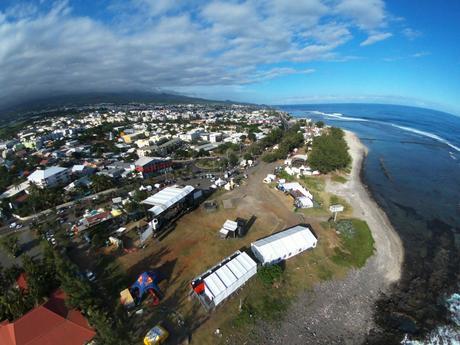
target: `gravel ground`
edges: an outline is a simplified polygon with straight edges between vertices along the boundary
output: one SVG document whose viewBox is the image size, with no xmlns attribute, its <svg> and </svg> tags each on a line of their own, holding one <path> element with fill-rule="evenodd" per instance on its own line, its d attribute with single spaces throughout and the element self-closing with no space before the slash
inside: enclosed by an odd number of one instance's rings
<svg viewBox="0 0 460 345">
<path fill-rule="evenodd" d="M 286 345 L 305 344 L 313 345 L 348 344 L 359 344 L 363 342 L 365 337 L 374 326 L 373 317 L 374 305 L 381 292 L 386 291 L 390 285 L 399 279 L 403 256 L 403 248 L 400 240 L 385 214 L 371 198 L 367 190 L 360 181 L 359 173 L 366 148 L 352 132 L 346 132 L 346 137 L 353 160 L 353 166 L 349 181 L 343 184 L 335 183 L 328 183 L 327 190 L 343 197 L 352 205 L 355 216 L 367 221 L 376 242 L 376 252 L 361 270 L 351 270 L 345 279 L 327 281 L 317 285 L 312 291 L 303 293 L 289 309 L 284 319 L 277 323 L 261 323 L 257 329 L 254 344 L 282 344 Z"/>
</svg>

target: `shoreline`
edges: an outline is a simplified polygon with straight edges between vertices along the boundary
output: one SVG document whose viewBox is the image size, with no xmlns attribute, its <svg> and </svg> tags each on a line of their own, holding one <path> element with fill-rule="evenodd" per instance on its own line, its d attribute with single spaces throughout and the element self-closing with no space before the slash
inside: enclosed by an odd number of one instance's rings
<svg viewBox="0 0 460 345">
<path fill-rule="evenodd" d="M 380 208 L 361 179 L 361 174 L 363 162 L 367 153 L 367 149 L 353 132 L 345 131 L 345 137 L 352 160 L 352 169 L 345 183 L 332 182 L 329 178 L 326 184 L 326 191 L 337 195 L 345 199 L 353 207 L 353 216 L 366 221 L 370 229 L 375 242 L 375 252 L 367 261 L 364 267 L 359 269 L 351 268 L 345 278 L 328 280 L 315 285 L 312 291 L 305 291 L 299 295 L 277 327 L 269 323 L 261 323 L 257 332 L 260 338 L 267 344 L 317 345 L 342 344 L 352 345 L 363 343 L 368 335 L 377 327 L 374 321 L 375 305 L 381 294 L 387 292 L 391 286 L 400 279 L 404 255 L 402 242 L 384 211 Z"/>
<path fill-rule="evenodd" d="M 388 284 L 396 282 L 400 279 L 404 256 L 404 251 L 401 239 L 392 225 L 387 215 L 377 203 L 372 196 L 370 191 L 361 178 L 364 160 L 368 153 L 368 149 L 353 132 L 345 130 L 345 139 L 349 147 L 349 152 L 352 158 L 352 169 L 350 174 L 350 178 L 345 184 L 327 183 L 327 190 L 342 197 L 351 204 L 353 211 L 353 216 L 365 220 L 368 224 L 375 242 L 375 248 L 376 252 L 374 255 L 378 264 L 379 272 L 383 274 Z"/>
</svg>

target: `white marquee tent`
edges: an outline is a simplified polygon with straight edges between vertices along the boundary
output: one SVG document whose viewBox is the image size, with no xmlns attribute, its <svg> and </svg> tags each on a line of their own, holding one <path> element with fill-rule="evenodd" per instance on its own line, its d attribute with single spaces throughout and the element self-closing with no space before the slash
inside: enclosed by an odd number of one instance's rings
<svg viewBox="0 0 460 345">
<path fill-rule="evenodd" d="M 202 280 L 204 283 L 204 295 L 206 296 L 205 303 L 208 307 L 213 308 L 222 302 L 239 288 L 257 273 L 257 263 L 245 252 L 236 251 L 232 256 L 225 259 L 219 264 L 215 266 L 195 280 Z"/>
<path fill-rule="evenodd" d="M 259 240 L 251 244 L 251 250 L 257 258 L 263 264 L 273 264 L 290 258 L 310 248 L 315 248 L 317 244 L 317 240 L 316 238 L 308 226 L 298 225 L 277 233 L 268 237 Z"/>
</svg>

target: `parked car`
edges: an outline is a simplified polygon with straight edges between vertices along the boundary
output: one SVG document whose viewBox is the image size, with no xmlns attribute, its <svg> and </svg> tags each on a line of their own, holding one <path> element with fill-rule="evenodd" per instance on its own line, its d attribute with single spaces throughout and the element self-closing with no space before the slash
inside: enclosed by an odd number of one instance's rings
<svg viewBox="0 0 460 345">
<path fill-rule="evenodd" d="M 90 282 L 94 282 L 96 279 L 96 278 L 95 274 L 91 271 L 90 270 L 86 270 L 85 273 L 86 277 Z"/>
</svg>

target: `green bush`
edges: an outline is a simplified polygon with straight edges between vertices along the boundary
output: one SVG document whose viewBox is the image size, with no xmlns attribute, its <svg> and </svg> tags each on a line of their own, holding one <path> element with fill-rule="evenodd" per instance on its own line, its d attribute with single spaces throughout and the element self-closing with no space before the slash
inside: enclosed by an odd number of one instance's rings
<svg viewBox="0 0 460 345">
<path fill-rule="evenodd" d="M 264 266 L 258 270 L 257 274 L 260 280 L 266 285 L 273 285 L 274 282 L 279 281 L 281 277 L 283 272 L 282 268 L 278 265 L 274 264 L 276 265 Z"/>
</svg>

